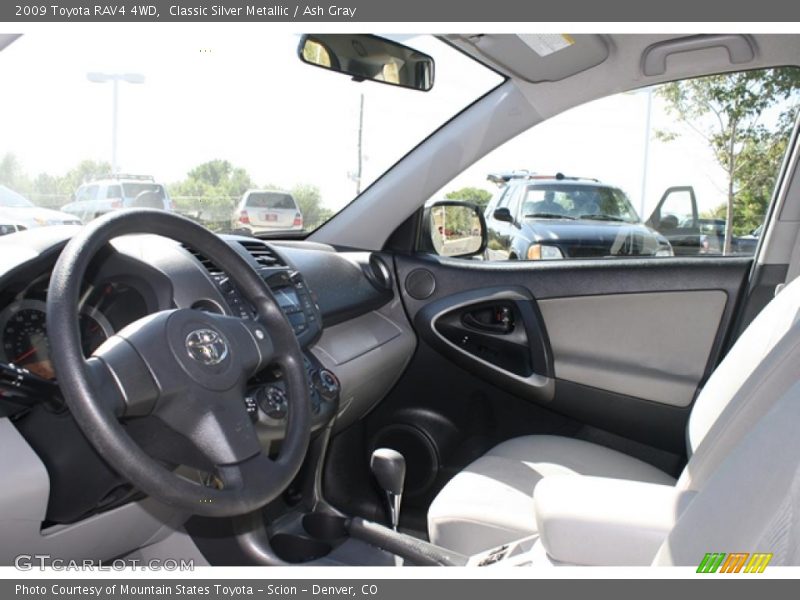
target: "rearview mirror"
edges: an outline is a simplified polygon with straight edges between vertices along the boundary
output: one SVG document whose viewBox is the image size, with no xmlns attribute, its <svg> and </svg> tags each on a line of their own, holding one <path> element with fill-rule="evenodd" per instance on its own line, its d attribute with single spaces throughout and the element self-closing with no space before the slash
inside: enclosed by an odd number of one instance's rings
<svg viewBox="0 0 800 600">
<path fill-rule="evenodd" d="M 422 91 L 427 91 L 432 88 L 434 79 L 434 61 L 430 56 L 393 41 L 372 35 L 354 34 L 309 34 L 302 37 L 298 50 L 299 58 L 306 63 L 352 76 L 355 81 L 369 80 Z"/>
<path fill-rule="evenodd" d="M 485 250 L 487 243 L 487 235 L 485 222 L 483 214 L 478 206 L 470 203 L 453 201 L 443 201 L 434 204 L 426 209 L 424 217 L 424 229 L 428 231 L 429 246 L 427 250 L 432 251 L 441 256 L 454 257 L 466 257 L 480 254 Z"/>
</svg>

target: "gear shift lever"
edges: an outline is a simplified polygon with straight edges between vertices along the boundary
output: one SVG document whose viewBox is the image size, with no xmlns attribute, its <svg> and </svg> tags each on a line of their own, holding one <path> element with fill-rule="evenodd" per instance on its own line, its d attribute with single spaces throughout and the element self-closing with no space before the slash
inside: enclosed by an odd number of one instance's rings
<svg viewBox="0 0 800 600">
<path fill-rule="evenodd" d="M 378 448 L 373 452 L 370 463 L 370 467 L 380 486 L 386 493 L 389 506 L 392 529 L 397 530 L 406 469 L 405 459 L 402 454 L 393 449 L 385 448 Z"/>
</svg>

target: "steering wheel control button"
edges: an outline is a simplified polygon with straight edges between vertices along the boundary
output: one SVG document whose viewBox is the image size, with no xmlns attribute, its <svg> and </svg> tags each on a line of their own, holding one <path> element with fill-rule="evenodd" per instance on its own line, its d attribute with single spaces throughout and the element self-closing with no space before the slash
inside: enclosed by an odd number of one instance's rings
<svg viewBox="0 0 800 600">
<path fill-rule="evenodd" d="M 287 414 L 287 398 L 283 389 L 277 386 L 272 385 L 259 388 L 256 393 L 258 403 L 262 411 L 271 419 L 280 421 L 286 418 Z"/>
<path fill-rule="evenodd" d="M 187 351 L 190 357 L 200 363 L 209 366 L 216 365 L 222 362 L 228 355 L 228 346 L 225 340 L 219 333 L 212 329 L 198 329 L 191 332 L 186 338 L 185 343 Z"/>
<path fill-rule="evenodd" d="M 258 340 L 264 340 L 265 338 L 265 333 L 260 329 L 256 329 L 255 331 L 255 335 Z"/>
<path fill-rule="evenodd" d="M 255 423 L 258 421 L 258 413 L 259 409 L 258 404 L 256 400 L 252 395 L 248 395 L 245 399 L 245 407 L 247 412 L 250 417 L 251 421 Z"/>
</svg>

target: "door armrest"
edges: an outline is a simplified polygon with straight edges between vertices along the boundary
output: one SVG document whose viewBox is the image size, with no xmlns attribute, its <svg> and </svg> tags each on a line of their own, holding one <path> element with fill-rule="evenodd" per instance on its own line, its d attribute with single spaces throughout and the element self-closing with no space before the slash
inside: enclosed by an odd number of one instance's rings
<svg viewBox="0 0 800 600">
<path fill-rule="evenodd" d="M 673 486 L 616 479 L 571 475 L 546 477 L 537 484 L 535 495 L 535 512 L 541 541 L 548 555 L 555 561 L 575 565 L 622 565 L 627 566 L 650 565 L 662 543 L 695 493 L 677 489 Z"/>
</svg>

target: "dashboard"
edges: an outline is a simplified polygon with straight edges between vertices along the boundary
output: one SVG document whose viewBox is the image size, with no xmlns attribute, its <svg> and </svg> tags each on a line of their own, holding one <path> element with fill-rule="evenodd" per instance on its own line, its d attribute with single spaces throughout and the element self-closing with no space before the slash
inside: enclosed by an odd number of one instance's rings
<svg viewBox="0 0 800 600">
<path fill-rule="evenodd" d="M 262 276 L 293 329 L 303 351 L 312 412 L 312 432 L 340 430 L 365 415 L 394 385 L 412 356 L 416 342 L 385 256 L 378 253 L 341 252 L 329 246 L 306 242 L 265 242 L 251 237 L 220 236 Z M 30 463 L 40 463 L 46 476 L 40 487 L 48 501 L 43 504 L 41 520 L 44 524 L 72 524 L 136 501 L 136 492 L 110 469 L 87 442 L 62 403 L 50 401 L 60 395 L 50 353 L 46 312 L 48 281 L 59 254 L 77 228 L 56 226 L 31 230 L 0 238 L 0 446 L 9 447 L 17 444 Z M 167 309 L 188 308 L 250 319 L 256 318 L 253 309 L 229 278 L 198 250 L 152 234 L 118 237 L 95 257 L 84 278 L 75 322 L 81 336 L 84 355 L 88 357 L 110 337 L 144 316 Z M 280 369 L 269 366 L 250 379 L 244 401 L 262 445 L 272 454 L 280 449 L 288 417 L 286 391 Z M 5 465 L 8 482 L 30 481 L 32 476 L 22 460 Z M 122 425 L 135 438 L 142 418 L 125 420 Z"/>
</svg>

